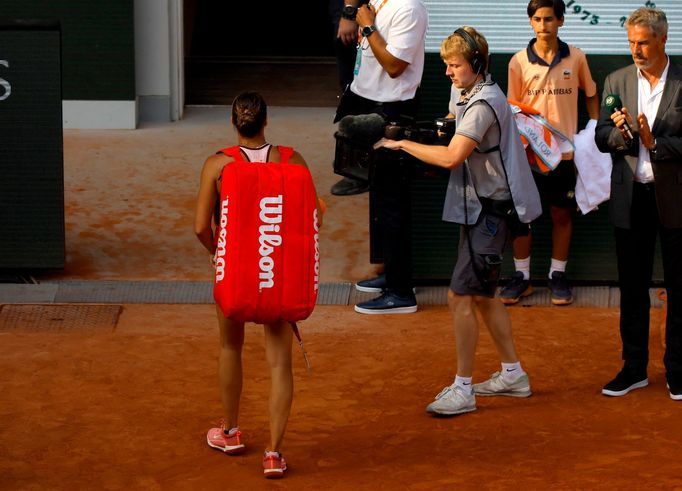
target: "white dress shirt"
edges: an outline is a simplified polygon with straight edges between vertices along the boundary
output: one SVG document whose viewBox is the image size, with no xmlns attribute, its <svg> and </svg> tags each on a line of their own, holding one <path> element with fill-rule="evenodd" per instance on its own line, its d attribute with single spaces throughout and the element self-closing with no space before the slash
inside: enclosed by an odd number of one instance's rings
<svg viewBox="0 0 682 491">
<path fill-rule="evenodd" d="M 648 121 L 649 126 L 653 127 L 656 116 L 660 105 L 670 63 L 669 57 L 666 66 L 656 86 L 652 89 L 650 84 L 642 74 L 640 69 L 637 71 L 638 83 L 638 114 L 644 113 Z M 638 160 L 635 175 L 635 181 L 643 183 L 653 182 L 654 178 L 649 150 L 640 142 Z"/>
</svg>

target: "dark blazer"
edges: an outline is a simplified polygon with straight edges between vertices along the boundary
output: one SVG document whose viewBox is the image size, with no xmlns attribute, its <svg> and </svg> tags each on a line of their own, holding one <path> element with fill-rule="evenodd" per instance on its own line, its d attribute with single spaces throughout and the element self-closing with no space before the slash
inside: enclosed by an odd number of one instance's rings
<svg viewBox="0 0 682 491">
<path fill-rule="evenodd" d="M 661 225 L 670 228 L 682 227 L 682 68 L 671 60 L 660 105 L 655 120 L 648 122 L 657 143 L 657 152 L 651 157 L 655 182 L 656 196 Z M 640 141 L 636 119 L 638 104 L 637 68 L 634 64 L 611 73 L 605 80 L 602 100 L 609 94 L 618 94 L 623 103 L 635 120 L 633 129 L 634 140 L 627 146 L 620 132 L 611 121 L 609 112 L 602 104 L 600 116 L 595 133 L 595 141 L 601 152 L 611 152 L 613 163 L 611 182 L 611 192 L 609 208 L 611 220 L 616 227 L 630 228 L 630 210 L 632 199 L 633 179 L 638 158 Z"/>
</svg>

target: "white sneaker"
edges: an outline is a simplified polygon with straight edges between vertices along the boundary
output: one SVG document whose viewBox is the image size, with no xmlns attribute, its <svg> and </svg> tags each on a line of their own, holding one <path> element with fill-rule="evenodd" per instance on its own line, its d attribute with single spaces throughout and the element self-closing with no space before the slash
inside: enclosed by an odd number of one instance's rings
<svg viewBox="0 0 682 491">
<path fill-rule="evenodd" d="M 682 394 L 681 394 L 678 392 L 673 392 L 673 390 L 671 390 L 670 386 L 667 382 L 666 386 L 669 392 L 669 395 L 672 400 L 682 400 Z"/>
<path fill-rule="evenodd" d="M 475 411 L 476 407 L 475 395 L 472 390 L 468 395 L 461 387 L 457 386 L 453 383 L 452 385 L 446 387 L 436 396 L 434 401 L 427 406 L 426 411 L 430 413 L 445 415 L 455 415 Z"/>
<path fill-rule="evenodd" d="M 492 374 L 490 379 L 484 382 L 473 385 L 473 390 L 475 394 L 483 396 L 493 396 L 497 395 L 517 397 L 529 397 L 532 393 L 530 389 L 529 379 L 527 374 L 522 375 L 513 382 L 510 383 L 504 380 L 503 375 L 499 371 Z"/>
</svg>

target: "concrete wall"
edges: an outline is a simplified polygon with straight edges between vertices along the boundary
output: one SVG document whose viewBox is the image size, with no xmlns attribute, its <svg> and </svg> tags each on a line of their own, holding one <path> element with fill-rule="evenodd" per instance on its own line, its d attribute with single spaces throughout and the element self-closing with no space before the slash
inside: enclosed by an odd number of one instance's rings
<svg viewBox="0 0 682 491">
<path fill-rule="evenodd" d="M 171 0 L 135 0 L 134 6 L 135 30 L 135 79 L 139 121 L 171 121 L 171 49 L 170 16 Z"/>
</svg>

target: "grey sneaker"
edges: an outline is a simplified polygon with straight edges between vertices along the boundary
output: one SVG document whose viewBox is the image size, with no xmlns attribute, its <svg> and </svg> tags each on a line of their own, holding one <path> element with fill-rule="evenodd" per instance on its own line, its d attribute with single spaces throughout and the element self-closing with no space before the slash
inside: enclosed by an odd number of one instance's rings
<svg viewBox="0 0 682 491">
<path fill-rule="evenodd" d="M 529 397 L 532 393 L 530 389 L 529 379 L 527 374 L 522 375 L 515 381 L 511 383 L 505 381 L 500 371 L 492 374 L 490 379 L 484 382 L 473 385 L 473 390 L 475 394 L 483 396 L 493 396 L 497 395 L 517 397 Z"/>
<path fill-rule="evenodd" d="M 509 305 L 517 303 L 522 297 L 529 296 L 533 290 L 529 280 L 525 280 L 522 272 L 516 271 L 512 277 L 506 285 L 500 292 L 499 297 L 502 303 Z"/>
<path fill-rule="evenodd" d="M 446 387 L 436 396 L 434 401 L 427 406 L 426 412 L 442 415 L 455 415 L 475 411 L 476 409 L 476 404 L 474 392 L 472 390 L 468 395 L 464 390 L 454 384 Z"/>
</svg>

